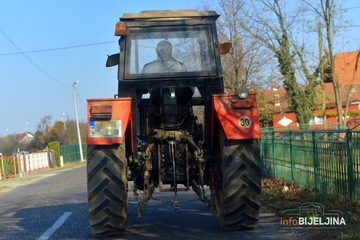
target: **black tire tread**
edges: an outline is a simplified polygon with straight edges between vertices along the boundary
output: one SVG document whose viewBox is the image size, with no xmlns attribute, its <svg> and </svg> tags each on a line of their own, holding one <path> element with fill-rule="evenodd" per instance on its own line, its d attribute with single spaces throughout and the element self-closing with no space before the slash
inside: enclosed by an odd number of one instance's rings
<svg viewBox="0 0 360 240">
<path fill-rule="evenodd" d="M 102 146 L 92 145 L 88 146 L 87 171 L 88 181 L 87 179 L 89 217 L 91 233 L 97 237 L 105 237 L 119 235 L 123 234 L 127 230 L 128 220 L 127 180 L 126 175 L 126 170 L 125 147 L 121 145 Z"/>
<path fill-rule="evenodd" d="M 220 227 L 224 230 L 238 230 L 255 228 L 259 219 L 260 210 L 261 204 L 260 205 L 261 183 L 260 154 L 259 148 L 256 142 L 251 140 L 226 140 L 225 135 L 222 130 L 220 130 L 219 137 L 219 144 L 221 156 L 222 182 L 221 190 L 214 190 L 219 192 L 216 193 L 221 200 L 216 205 L 218 212 L 218 220 Z"/>
</svg>

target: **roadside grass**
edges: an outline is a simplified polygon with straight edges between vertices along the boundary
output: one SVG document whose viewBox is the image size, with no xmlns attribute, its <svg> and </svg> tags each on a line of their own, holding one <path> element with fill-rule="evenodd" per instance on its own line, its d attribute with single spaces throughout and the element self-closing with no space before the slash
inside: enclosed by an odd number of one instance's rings
<svg viewBox="0 0 360 240">
<path fill-rule="evenodd" d="M 52 168 L 43 170 L 39 170 L 37 173 L 21 177 L 17 177 L 4 179 L 0 180 L 0 194 L 5 192 L 15 187 L 21 186 L 27 184 L 32 181 L 39 179 L 43 177 L 42 174 L 50 173 L 52 172 L 65 170 L 74 168 L 86 165 L 86 161 L 81 162 L 69 163 L 68 163 L 61 167 Z"/>
<path fill-rule="evenodd" d="M 340 202 L 334 199 L 319 194 L 317 190 L 301 189 L 296 183 L 288 183 L 280 179 L 267 178 L 262 180 L 262 197 L 261 195 L 262 204 L 269 209 L 274 211 L 279 217 L 283 216 L 282 211 L 289 209 L 298 209 L 300 205 L 309 202 L 315 202 L 324 205 L 325 210 L 339 210 L 343 213 L 346 222 L 346 226 L 337 226 L 331 229 L 310 227 L 306 227 L 305 231 L 306 231 L 309 240 L 328 239 L 344 239 L 351 240 L 360 239 L 360 202 L 348 203 Z"/>
<path fill-rule="evenodd" d="M 69 163 L 65 163 L 63 167 L 58 167 L 46 169 L 42 171 L 39 172 L 43 173 L 57 171 L 61 170 L 65 170 L 78 167 L 85 165 L 86 165 L 86 161 L 81 161 L 83 162 L 78 161 L 80 162 Z"/>
<path fill-rule="evenodd" d="M 5 192 L 9 190 L 14 187 L 24 185 L 31 181 L 41 178 L 40 176 L 31 176 L 29 177 L 23 178 L 21 177 L 4 179 L 0 180 L 0 194 Z"/>
</svg>

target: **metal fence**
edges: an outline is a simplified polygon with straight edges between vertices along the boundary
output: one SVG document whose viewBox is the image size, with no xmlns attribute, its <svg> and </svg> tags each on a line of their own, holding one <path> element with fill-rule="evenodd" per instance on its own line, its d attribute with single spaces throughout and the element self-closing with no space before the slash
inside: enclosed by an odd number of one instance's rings
<svg viewBox="0 0 360 240">
<path fill-rule="evenodd" d="M 287 130 L 286 131 L 274 130 L 270 131 L 266 130 L 262 132 L 262 137 L 259 142 L 261 151 L 261 165 L 264 176 L 280 178 L 297 183 L 300 187 L 311 189 L 316 188 L 321 193 L 335 198 L 342 201 L 356 201 L 360 200 L 360 131 L 342 130 L 310 130 L 306 131 L 294 130 L 295 131 Z"/>
<path fill-rule="evenodd" d="M 30 153 L 26 152 L 20 152 L 10 156 L 4 156 L 0 155 L 0 180 L 2 179 L 28 175 L 39 170 L 44 169 L 50 168 L 54 167 L 55 163 L 55 153 L 53 152 Z"/>
<path fill-rule="evenodd" d="M 0 152 L 0 180 L 5 178 L 9 178 L 23 175 L 24 174 L 31 174 L 33 171 L 45 168 L 52 168 L 56 166 L 55 159 L 55 154 L 53 151 L 51 154 L 47 153 L 17 153 L 13 155 L 9 156 L 3 156 Z M 63 163 L 71 163 L 78 162 L 81 160 L 79 148 L 79 144 L 73 144 L 69 145 L 60 145 L 60 154 L 63 158 Z M 84 161 L 86 158 L 86 144 L 82 144 L 83 153 Z"/>
<path fill-rule="evenodd" d="M 13 156 L 3 156 L 1 153 L 0 156 L 0 180 L 4 178 L 7 178 L 15 175 L 14 158 Z"/>
<path fill-rule="evenodd" d="M 66 163 L 72 163 L 77 162 L 81 160 L 79 146 L 78 144 L 71 144 L 69 145 L 60 145 L 60 154 L 63 158 L 63 162 Z M 83 156 L 86 159 L 87 145 L 86 144 L 82 144 Z"/>
</svg>

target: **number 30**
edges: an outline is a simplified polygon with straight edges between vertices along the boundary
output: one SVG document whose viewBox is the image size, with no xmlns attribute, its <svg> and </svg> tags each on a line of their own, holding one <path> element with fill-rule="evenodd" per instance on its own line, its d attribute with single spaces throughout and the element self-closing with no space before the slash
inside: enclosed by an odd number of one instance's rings
<svg viewBox="0 0 360 240">
<path fill-rule="evenodd" d="M 244 116 L 240 118 L 239 117 L 238 123 L 240 127 L 245 128 L 249 128 L 251 125 L 251 119 L 248 117 Z"/>
</svg>

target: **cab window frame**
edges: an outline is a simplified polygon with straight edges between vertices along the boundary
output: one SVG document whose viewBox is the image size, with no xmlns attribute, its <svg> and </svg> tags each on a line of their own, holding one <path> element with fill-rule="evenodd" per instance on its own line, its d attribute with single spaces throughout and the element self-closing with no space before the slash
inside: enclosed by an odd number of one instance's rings
<svg viewBox="0 0 360 240">
<path fill-rule="evenodd" d="M 212 31 L 211 25 L 205 24 L 207 25 L 187 26 L 153 26 L 145 28 L 132 28 L 128 29 L 126 39 L 126 48 L 124 52 L 125 56 L 124 76 L 123 80 L 146 79 L 150 78 L 159 79 L 165 79 L 171 77 L 204 77 L 217 76 L 218 72 L 213 42 L 212 35 L 211 31 Z M 155 73 L 139 73 L 137 74 L 131 73 L 131 52 L 133 36 L 140 33 L 163 32 L 174 32 L 189 31 L 187 32 L 195 31 L 199 31 L 203 29 L 206 33 L 208 52 L 207 52 L 209 60 L 210 70 L 208 71 L 197 71 L 177 72 Z"/>
</svg>

